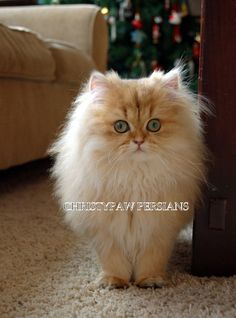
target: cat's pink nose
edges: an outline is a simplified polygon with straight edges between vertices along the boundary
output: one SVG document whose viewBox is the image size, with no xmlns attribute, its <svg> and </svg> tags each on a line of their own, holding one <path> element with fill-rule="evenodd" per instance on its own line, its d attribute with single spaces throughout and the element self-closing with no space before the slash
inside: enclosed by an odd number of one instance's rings
<svg viewBox="0 0 236 318">
<path fill-rule="evenodd" d="M 139 146 L 144 143 L 144 140 L 133 140 L 133 142 Z"/>
</svg>

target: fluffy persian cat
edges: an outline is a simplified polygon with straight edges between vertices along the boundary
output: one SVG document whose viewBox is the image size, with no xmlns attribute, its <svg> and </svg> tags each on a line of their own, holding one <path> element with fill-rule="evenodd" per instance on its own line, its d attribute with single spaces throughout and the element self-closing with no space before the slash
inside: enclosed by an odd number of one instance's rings
<svg viewBox="0 0 236 318">
<path fill-rule="evenodd" d="M 205 179 L 205 165 L 206 149 L 204 145 L 200 115 L 202 108 L 201 104 L 188 90 L 181 80 L 181 71 L 177 68 L 166 74 L 159 71 L 154 73 L 149 77 L 136 80 L 122 80 L 114 71 L 104 75 L 98 72 L 93 73 L 84 89 L 75 102 L 63 132 L 53 146 L 51 152 L 55 157 L 55 165 L 51 171 L 56 183 L 56 193 L 62 205 L 67 202 L 189 202 L 189 211 L 138 211 L 134 209 L 127 212 L 97 210 L 93 211 L 65 211 L 65 219 L 75 231 L 89 238 L 95 248 L 103 270 L 98 279 L 100 286 L 125 287 L 131 282 L 141 287 L 160 287 L 164 284 L 166 268 L 178 233 L 191 219 L 195 206 L 200 198 L 200 188 Z"/>
</svg>

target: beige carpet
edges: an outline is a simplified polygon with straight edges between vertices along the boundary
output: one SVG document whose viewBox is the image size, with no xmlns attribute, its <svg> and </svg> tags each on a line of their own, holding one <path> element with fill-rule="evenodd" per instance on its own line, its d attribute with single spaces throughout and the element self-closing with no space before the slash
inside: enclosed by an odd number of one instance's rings
<svg viewBox="0 0 236 318">
<path fill-rule="evenodd" d="M 198 278 L 190 275 L 191 230 L 185 231 L 177 243 L 170 265 L 168 284 L 165 288 L 154 290 L 150 289 L 144 290 L 133 286 L 125 290 L 117 290 L 97 289 L 93 283 L 99 269 L 94 255 L 85 243 L 79 242 L 72 232 L 63 225 L 57 206 L 51 196 L 52 189 L 46 173 L 47 162 L 28 165 L 22 169 L 16 169 L 7 173 L 0 173 L 0 314 L 0 318 L 9 317 L 73 317 L 156 317 L 160 318 L 177 317 L 210 317 L 214 318 L 225 317 L 236 317 L 236 276 L 228 278 Z"/>
</svg>

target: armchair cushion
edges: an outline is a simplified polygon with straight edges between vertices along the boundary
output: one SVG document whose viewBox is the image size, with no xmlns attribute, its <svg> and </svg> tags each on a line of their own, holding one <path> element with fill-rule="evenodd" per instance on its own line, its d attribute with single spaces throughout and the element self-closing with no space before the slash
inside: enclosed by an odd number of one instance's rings
<svg viewBox="0 0 236 318">
<path fill-rule="evenodd" d="M 0 77 L 29 79 L 33 80 L 50 81 L 55 79 L 55 70 L 56 66 L 51 52 L 44 41 L 36 34 L 24 28 L 20 28 L 8 27 L 0 23 L 0 32 L 1 36 L 0 45 L 0 62 Z"/>
<path fill-rule="evenodd" d="M 59 41 L 45 40 L 51 52 L 54 59 L 56 65 L 56 69 L 55 73 L 57 81 L 60 82 L 75 84 L 81 83 L 88 75 L 92 70 L 96 68 L 96 67 L 91 57 L 87 55 L 76 47 L 68 43 Z"/>
</svg>

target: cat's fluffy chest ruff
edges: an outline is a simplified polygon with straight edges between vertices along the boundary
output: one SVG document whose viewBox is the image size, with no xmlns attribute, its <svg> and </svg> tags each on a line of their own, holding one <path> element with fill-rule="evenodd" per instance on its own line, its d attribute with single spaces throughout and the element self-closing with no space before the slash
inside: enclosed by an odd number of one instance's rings
<svg viewBox="0 0 236 318">
<path fill-rule="evenodd" d="M 104 241 L 108 240 L 107 245 L 112 244 L 113 241 L 120 246 L 129 257 L 134 259 L 138 251 L 143 250 L 153 236 L 157 237 L 162 231 L 168 231 L 170 236 L 175 226 L 175 233 L 179 229 L 181 222 L 186 221 L 191 219 L 192 211 L 163 211 L 155 208 L 155 203 L 165 204 L 192 200 L 191 196 L 183 196 L 182 191 L 173 180 L 172 177 L 167 184 L 161 173 L 151 165 L 128 163 L 116 167 L 110 177 L 105 175 L 105 170 L 97 171 L 93 178 L 97 178 L 96 184 L 97 188 L 90 183 L 89 172 L 84 169 L 81 173 L 86 175 L 80 177 L 83 182 L 83 194 L 78 191 L 73 199 L 76 201 L 81 201 L 81 196 L 85 202 L 93 201 L 106 203 L 110 202 L 120 204 L 120 208 L 113 207 L 112 211 L 107 210 L 106 212 L 94 211 L 95 212 L 67 213 L 66 216 L 67 221 L 74 228 L 81 233 L 85 232 L 91 239 L 95 238 L 94 242 L 95 246 L 101 240 L 97 240 L 97 236 L 107 237 Z M 145 210 L 145 203 L 150 204 L 150 208 Z M 133 206 L 133 211 L 129 208 L 126 210 L 127 206 Z M 172 187 L 169 185 L 172 181 Z M 168 226 L 171 225 L 172 229 Z"/>
</svg>

